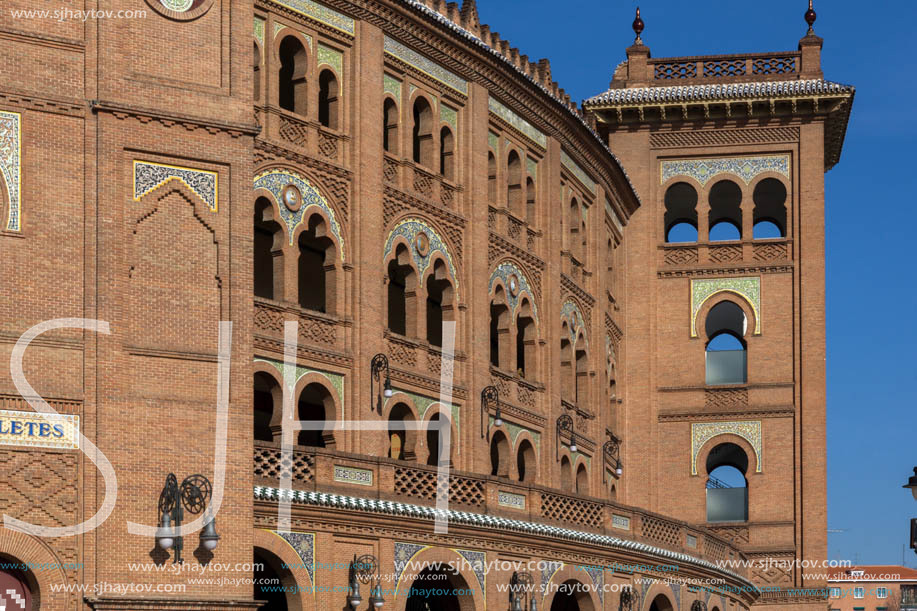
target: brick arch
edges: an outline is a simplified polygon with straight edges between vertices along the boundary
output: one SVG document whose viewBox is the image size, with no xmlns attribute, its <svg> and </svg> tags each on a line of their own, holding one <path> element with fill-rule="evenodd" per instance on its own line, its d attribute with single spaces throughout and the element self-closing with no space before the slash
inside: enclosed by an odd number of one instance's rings
<svg viewBox="0 0 917 611">
<path fill-rule="evenodd" d="M 510 474 L 513 479 L 518 479 L 518 458 L 521 445 L 523 441 L 527 441 L 531 446 L 534 451 L 534 464 L 527 466 L 527 470 L 534 468 L 534 475 L 527 474 L 525 481 L 530 482 L 534 481 L 539 476 L 541 471 L 540 450 L 540 444 L 537 444 L 530 430 L 523 429 L 516 435 L 515 439 L 510 439 L 512 449 L 511 450 L 511 467 Z"/>
<path fill-rule="evenodd" d="M 275 366 L 269 363 L 262 361 L 254 361 L 252 371 L 252 383 L 254 386 L 254 378 L 256 374 L 261 373 L 266 375 L 272 379 L 276 384 L 275 388 L 272 392 L 273 409 L 271 417 L 270 425 L 272 429 L 278 429 L 282 426 L 284 391 L 284 382 L 281 374 Z"/>
<path fill-rule="evenodd" d="M 641 607 L 642 611 L 649 611 L 654 601 L 661 595 L 667 601 L 673 611 L 679 611 L 678 605 L 675 601 L 677 600 L 670 585 L 666 584 L 656 583 L 651 586 L 644 594 Z"/>
<path fill-rule="evenodd" d="M 289 611 L 314 611 L 316 607 L 315 597 L 319 595 L 314 592 L 310 593 L 309 588 L 315 587 L 307 571 L 303 565 L 304 561 L 287 541 L 272 531 L 261 529 L 253 529 L 253 548 L 257 548 L 272 554 L 285 564 L 290 574 L 295 581 L 294 585 L 298 588 L 299 594 L 293 597 L 294 605 L 298 603 L 300 608 L 293 607 Z"/>
<path fill-rule="evenodd" d="M 418 574 L 426 568 L 439 562 L 450 572 L 450 585 L 445 587 L 464 590 L 469 593 L 459 596 L 459 605 L 460 611 L 483 611 L 486 607 L 485 593 L 475 574 L 468 569 L 467 562 L 463 557 L 454 550 L 438 547 L 430 547 L 417 552 L 411 559 L 411 567 Z M 407 611 L 406 606 L 410 589 L 417 575 L 409 575 L 406 570 L 400 575 L 399 582 L 395 587 L 398 593 L 392 600 L 391 608 L 395 611 Z"/>
<path fill-rule="evenodd" d="M 313 62 L 315 54 L 312 47 L 302 33 L 286 25 L 272 36 L 271 50 L 273 62 L 279 69 L 280 63 L 280 57 L 279 53 L 280 47 L 284 39 L 290 36 L 297 38 L 306 52 L 306 64 L 308 68 L 307 73 L 311 74 L 314 73 Z"/>
<path fill-rule="evenodd" d="M 440 414 L 440 419 L 446 418 L 450 425 L 451 436 L 450 443 L 450 454 L 449 458 L 450 464 L 454 463 L 454 457 L 458 452 L 458 446 L 459 440 L 457 428 L 457 424 L 453 419 L 451 410 L 439 402 L 432 402 L 425 411 L 421 421 L 423 426 L 419 432 L 418 439 L 418 445 L 422 444 L 424 451 L 422 462 L 426 463 L 429 457 L 429 449 L 426 442 L 426 437 L 430 422 L 435 414 Z"/>
<path fill-rule="evenodd" d="M 694 337 L 699 337 L 706 343 L 709 339 L 706 334 L 706 327 L 703 323 L 710 311 L 717 305 L 725 301 L 730 301 L 740 307 L 746 315 L 747 323 L 747 330 L 744 337 L 761 335 L 759 312 L 749 297 L 733 289 L 725 288 L 717 291 L 707 297 L 698 308 L 697 313 L 693 321 Z"/>
<path fill-rule="evenodd" d="M 422 422 L 414 400 L 406 393 L 396 391 L 391 398 L 386 399 L 381 417 L 384 422 L 388 423 L 394 408 L 399 405 L 405 405 L 409 411 L 413 416 L 415 423 Z M 411 460 L 416 459 L 417 442 L 419 430 L 406 429 L 404 430 L 405 440 L 404 444 L 405 454 L 405 460 Z"/>
<path fill-rule="evenodd" d="M 30 586 L 37 589 L 33 593 L 33 609 L 69 610 L 74 608 L 66 593 L 67 577 L 61 566 L 62 562 L 55 552 L 40 538 L 6 528 L 0 528 L 0 556 L 4 561 L 24 563 L 35 563 L 58 568 L 25 572 Z M 59 591 L 52 592 L 52 585 Z"/>
<path fill-rule="evenodd" d="M 325 413 L 325 427 L 323 434 L 326 445 L 333 447 L 336 441 L 334 434 L 338 422 L 343 416 L 343 405 L 336 389 L 327 376 L 321 373 L 312 371 L 304 374 L 297 379 L 293 390 L 294 412 L 294 418 L 298 419 L 298 408 L 300 396 L 304 389 L 309 385 L 316 384 L 320 386 L 329 394 L 329 398 L 324 401 Z"/>
<path fill-rule="evenodd" d="M 402 239 L 407 246 L 421 285 L 434 263 L 434 255 L 438 253 L 442 256 L 447 265 L 454 288 L 457 304 L 460 281 L 460 268 L 459 263 L 453 253 L 457 252 L 457 245 L 448 238 L 446 233 L 438 223 L 422 214 L 412 212 L 400 216 L 392 222 L 390 230 L 386 238 L 383 250 L 383 264 L 387 265 L 398 241 Z M 428 255 L 424 257 L 419 254 L 415 247 L 416 235 L 422 231 L 427 234 L 430 241 Z"/>
<path fill-rule="evenodd" d="M 538 301 L 535 294 L 535 289 L 530 279 L 531 274 L 525 265 L 511 257 L 505 257 L 496 263 L 493 267 L 489 282 L 488 295 L 491 300 L 495 290 L 498 286 L 502 287 L 508 301 L 513 302 L 506 305 L 512 306 L 512 317 L 514 321 L 524 297 L 531 303 L 533 317 L 537 328 L 539 324 L 538 307 Z M 516 296 L 512 298 L 506 279 L 511 272 L 517 275 L 520 286 Z"/>
<path fill-rule="evenodd" d="M 720 433 L 707 440 L 698 450 L 696 455 L 693 459 L 694 467 L 698 475 L 706 476 L 706 460 L 712 450 L 716 447 L 724 443 L 732 443 L 742 448 L 748 459 L 748 468 L 745 474 L 746 479 L 756 473 L 761 473 L 761 459 L 757 450 L 748 439 L 740 435 L 733 433 Z"/>
<path fill-rule="evenodd" d="M 588 573 L 573 565 L 564 564 L 561 568 L 554 572 L 543 595 L 543 602 L 542 609 L 550 610 L 553 603 L 559 592 L 556 587 L 572 581 L 582 584 L 586 587 L 577 591 L 576 599 L 581 611 L 600 611 L 603 607 L 596 593 L 591 586 L 591 578 Z"/>
</svg>

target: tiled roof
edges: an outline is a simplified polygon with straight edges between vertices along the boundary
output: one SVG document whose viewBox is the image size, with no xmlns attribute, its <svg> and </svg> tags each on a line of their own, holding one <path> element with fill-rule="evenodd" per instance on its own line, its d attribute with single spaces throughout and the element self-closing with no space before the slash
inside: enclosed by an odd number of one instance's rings
<svg viewBox="0 0 917 611">
<path fill-rule="evenodd" d="M 623 88 L 612 89 L 588 99 L 584 102 L 584 106 L 673 103 L 743 100 L 776 97 L 789 97 L 815 95 L 841 95 L 854 93 L 855 87 L 820 79 L 803 80 L 696 85 L 657 87 Z"/>
<path fill-rule="evenodd" d="M 828 582 L 836 582 L 907 581 L 917 581 L 917 570 L 899 565 L 863 565 L 850 567 L 837 568 L 828 573 Z M 852 573 L 862 571 L 862 575 L 856 576 Z"/>
<path fill-rule="evenodd" d="M 612 548 L 646 553 L 732 576 L 754 591 L 754 585 L 745 578 L 714 563 L 685 554 L 646 544 L 615 537 L 531 522 L 462 511 L 446 510 L 446 516 L 449 523 L 497 529 L 582 542 Z M 406 517 L 415 519 L 432 521 L 442 514 L 437 508 L 403 503 L 297 490 L 287 490 L 284 494 L 292 503 Z M 280 500 L 281 489 L 255 485 L 253 497 L 257 500 Z"/>
</svg>

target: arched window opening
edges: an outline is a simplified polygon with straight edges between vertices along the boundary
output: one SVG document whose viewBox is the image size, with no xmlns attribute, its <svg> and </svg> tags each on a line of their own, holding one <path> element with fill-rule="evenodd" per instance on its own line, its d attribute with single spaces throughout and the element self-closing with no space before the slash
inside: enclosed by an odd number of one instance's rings
<svg viewBox="0 0 917 611">
<path fill-rule="evenodd" d="M 570 492 L 574 490 L 574 484 L 572 468 L 570 460 L 567 456 L 562 456 L 561 461 L 561 486 L 563 490 Z"/>
<path fill-rule="evenodd" d="M 254 74 L 253 75 L 253 100 L 256 102 L 260 100 L 261 94 L 261 52 L 257 42 L 254 42 L 253 63 Z"/>
<path fill-rule="evenodd" d="M 491 204 L 496 204 L 497 182 L 497 169 L 496 158 L 492 152 L 488 152 L 488 199 Z"/>
<path fill-rule="evenodd" d="M 728 180 L 723 180 L 714 185 L 710 192 L 709 199 L 710 208 L 709 215 L 709 241 L 741 240 L 742 236 L 742 212 L 741 208 L 742 194 L 741 190 L 737 184 Z"/>
<path fill-rule="evenodd" d="M 526 178 L 526 218 L 527 222 L 530 226 L 534 226 L 536 223 L 537 214 L 536 203 L 536 191 L 535 184 L 531 177 Z"/>
<path fill-rule="evenodd" d="M 680 182 L 668 187 L 665 196 L 665 214 L 664 218 L 665 238 L 666 243 L 677 243 L 696 242 L 698 238 L 698 217 L 697 208 L 698 196 L 696 191 L 689 183 Z"/>
<path fill-rule="evenodd" d="M 509 442 L 505 434 L 501 431 L 496 431 L 492 434 L 490 448 L 491 475 L 502 477 L 509 477 L 509 463 L 510 447 Z"/>
<path fill-rule="evenodd" d="M 723 301 L 712 308 L 707 316 L 705 325 L 708 342 L 706 348 L 706 385 L 742 384 L 747 382 L 747 348 L 744 340 L 748 323 L 744 310 L 732 301 Z"/>
<path fill-rule="evenodd" d="M 340 91 L 337 79 L 332 71 L 328 70 L 323 70 L 319 76 L 319 102 L 318 107 L 319 121 L 322 125 L 331 129 L 339 129 L 339 99 Z"/>
<path fill-rule="evenodd" d="M 616 484 L 612 483 L 610 488 L 609 495 L 609 499 L 613 501 L 617 500 L 616 499 Z"/>
<path fill-rule="evenodd" d="M 522 378 L 535 379 L 535 356 L 536 338 L 535 323 L 530 304 L 527 299 L 523 299 L 516 322 L 516 371 Z"/>
<path fill-rule="evenodd" d="M 434 263 L 433 272 L 427 279 L 426 324 L 427 341 L 433 346 L 441 347 L 443 338 L 443 321 L 454 321 L 453 310 L 453 291 L 451 282 L 448 275 L 445 263 L 441 259 Z"/>
<path fill-rule="evenodd" d="M 334 265 L 335 244 L 327 235 L 326 223 L 322 217 L 316 214 L 309 219 L 308 228 L 299 235 L 299 304 L 302 308 L 320 312 L 327 312 L 329 297 L 332 293 Z"/>
<path fill-rule="evenodd" d="M 44 608 L 44 603 L 41 599 L 37 581 L 28 571 L 24 571 L 11 567 L 23 564 L 14 557 L 8 558 L 4 556 L 3 561 L 9 561 L 9 568 L 5 567 L 0 568 L 0 610 L 7 609 L 14 611 L 24 610 L 29 611 L 34 608 Z"/>
<path fill-rule="evenodd" d="M 406 460 L 415 460 L 415 450 L 416 430 L 410 429 L 406 425 L 412 425 L 416 421 L 413 413 L 407 405 L 400 403 L 393 407 L 389 416 L 389 439 L 390 443 L 388 456 L 393 459 Z"/>
<path fill-rule="evenodd" d="M 414 311 L 415 275 L 413 269 L 409 264 L 410 255 L 406 246 L 400 243 L 396 249 L 396 255 L 390 262 L 388 266 L 388 328 L 391 332 L 402 335 L 408 335 L 408 322 L 416 323 L 416 315 Z"/>
<path fill-rule="evenodd" d="M 756 186 L 753 194 L 754 206 L 753 223 L 753 239 L 781 238 L 786 237 L 786 230 L 787 212 L 786 207 L 787 191 L 785 186 L 780 180 L 773 178 L 768 178 L 763 180 Z"/>
<path fill-rule="evenodd" d="M 427 460 L 427 464 L 433 466 L 437 466 L 442 462 L 446 465 L 450 464 L 450 457 L 445 454 L 443 447 L 440 441 L 440 428 L 450 427 L 450 423 L 437 412 L 431 418 L 427 426 L 426 437 L 427 447 L 429 452 Z M 454 445 L 455 439 L 453 435 L 450 439 L 450 448 Z M 447 433 L 444 429 L 442 435 L 444 438 Z"/>
<path fill-rule="evenodd" d="M 585 464 L 580 464 L 577 469 L 576 480 L 576 493 L 579 495 L 589 495 L 589 490 L 588 473 Z"/>
<path fill-rule="evenodd" d="M 413 129 L 412 133 L 413 149 L 413 161 L 429 168 L 433 167 L 433 144 L 432 110 L 428 101 L 424 97 L 419 97 L 414 101 L 413 112 Z"/>
<path fill-rule="evenodd" d="M 448 567 L 437 563 L 426 568 L 418 574 L 411 587 L 404 608 L 408 611 L 460 611 L 474 608 L 474 604 L 470 586 L 462 577 L 457 575 Z"/>
<path fill-rule="evenodd" d="M 530 482 L 535 481 L 537 473 L 536 456 L 534 448 L 531 442 L 524 438 L 519 444 L 519 448 L 517 454 L 517 473 L 519 482 Z"/>
<path fill-rule="evenodd" d="M 666 596 L 662 594 L 658 594 L 651 604 L 649 611 L 673 611 L 673 606 Z"/>
<path fill-rule="evenodd" d="M 505 292 L 501 286 L 497 286 L 490 307 L 490 361 L 492 366 L 497 367 L 509 368 L 510 314 L 506 302 Z"/>
<path fill-rule="evenodd" d="M 749 464 L 748 456 L 741 447 L 733 443 L 722 443 L 713 448 L 707 457 L 706 466 L 708 477 L 706 485 L 706 510 L 708 522 L 744 522 L 748 520 L 748 488 L 746 476 Z"/>
<path fill-rule="evenodd" d="M 301 393 L 298 402 L 298 418 L 302 421 L 324 422 L 324 428 L 320 430 L 303 430 L 298 433 L 298 444 L 302 446 L 319 447 L 334 447 L 334 438 L 332 430 L 334 411 L 333 397 L 323 385 L 313 383 L 306 386 Z"/>
<path fill-rule="evenodd" d="M 570 334 L 568 326 L 564 322 L 562 329 L 560 348 L 561 390 L 561 396 L 563 400 L 570 402 L 575 401 L 575 376 L 573 370 L 573 348 L 570 339 Z"/>
<path fill-rule="evenodd" d="M 283 231 L 280 224 L 274 220 L 274 210 L 269 199 L 261 197 L 256 201 L 254 218 L 253 273 L 254 295 L 261 298 L 270 299 L 278 299 L 282 298 L 283 282 Z"/>
<path fill-rule="evenodd" d="M 595 609 L 589 595 L 589 587 L 577 580 L 573 579 L 569 579 L 558 587 L 554 595 L 549 611 L 594 611 Z"/>
<path fill-rule="evenodd" d="M 390 98 L 386 98 L 384 102 L 384 124 L 383 142 L 384 150 L 393 154 L 397 154 L 399 149 L 398 136 L 399 117 L 396 102 Z"/>
<path fill-rule="evenodd" d="M 269 442 L 280 439 L 281 431 L 280 427 L 283 405 L 282 391 L 276 380 L 271 376 L 263 372 L 254 373 L 253 392 L 254 440 Z"/>
<path fill-rule="evenodd" d="M 583 259 L 582 254 L 582 250 L 584 242 L 584 236 L 580 234 L 583 223 L 579 205 L 575 197 L 570 202 L 568 213 L 569 243 L 569 250 L 578 261 L 582 263 Z"/>
<path fill-rule="evenodd" d="M 508 154 L 507 165 L 507 205 L 511 213 L 515 216 L 521 218 L 524 214 L 523 210 L 524 194 L 522 190 L 522 163 L 519 155 L 514 149 Z"/>
<path fill-rule="evenodd" d="M 282 41 L 279 50 L 280 61 L 278 99 L 280 108 L 305 116 L 307 108 L 307 58 L 305 49 L 299 39 L 294 36 L 287 36 Z"/>
<path fill-rule="evenodd" d="M 582 335 L 578 338 L 575 351 L 576 365 L 575 400 L 576 404 L 585 404 L 588 400 L 588 381 L 589 377 L 588 366 L 588 359 L 585 344 L 585 339 Z"/>
<path fill-rule="evenodd" d="M 446 127 L 442 127 L 440 134 L 440 174 L 446 179 L 451 181 L 454 180 L 454 138 L 452 132 Z"/>
</svg>

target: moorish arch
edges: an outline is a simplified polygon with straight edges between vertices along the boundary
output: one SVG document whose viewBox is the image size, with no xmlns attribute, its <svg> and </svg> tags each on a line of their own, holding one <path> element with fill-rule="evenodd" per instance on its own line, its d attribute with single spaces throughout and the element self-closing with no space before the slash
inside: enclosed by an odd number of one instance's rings
<svg viewBox="0 0 917 611">
<path fill-rule="evenodd" d="M 546 587 L 543 592 L 543 603 L 539 608 L 549 611 L 600 611 L 603 607 L 594 586 L 598 585 L 593 582 L 589 573 L 574 565 L 561 564 L 545 583 Z"/>
<path fill-rule="evenodd" d="M 310 590 L 316 585 L 314 565 L 310 568 L 308 560 L 315 557 L 314 548 L 315 539 L 313 533 L 286 532 L 282 533 L 263 529 L 254 529 L 252 563 L 264 565 L 263 570 L 254 572 L 256 579 L 279 579 L 281 585 L 288 589 L 287 593 L 257 592 L 258 584 L 253 593 L 255 600 L 268 600 L 268 605 L 261 608 L 281 611 L 313 611 L 316 607 L 316 593 Z"/>
<path fill-rule="evenodd" d="M 454 258 L 446 241 L 432 225 L 424 220 L 414 217 L 408 217 L 395 224 L 386 239 L 383 250 L 383 262 L 388 261 L 392 256 L 396 246 L 402 244 L 406 246 L 415 267 L 421 289 L 429 271 L 437 260 L 442 260 L 447 266 L 450 278 L 457 294 L 459 287 L 459 281 Z"/>
<path fill-rule="evenodd" d="M 306 229 L 307 222 L 316 212 L 328 222 L 327 234 L 335 242 L 341 263 L 347 259 L 342 225 L 334 208 L 320 190 L 299 173 L 285 168 L 273 168 L 258 174 L 254 179 L 253 187 L 256 197 L 263 195 L 270 197 L 277 205 L 281 219 L 286 226 L 289 243 L 293 244 L 299 233 Z"/>
<path fill-rule="evenodd" d="M 399 576 L 391 606 L 396 611 L 424 611 L 428 608 L 438 611 L 483 611 L 486 607 L 484 591 L 486 577 L 483 572 L 479 575 L 469 569 L 469 560 L 476 560 L 484 555 L 480 553 L 436 547 L 396 543 L 396 570 L 401 566 L 411 566 L 410 572 L 404 568 Z M 439 598 L 425 599 L 418 595 L 418 590 L 430 589 L 452 590 L 453 594 Z"/>
<path fill-rule="evenodd" d="M 12 587 L 13 581 L 18 581 L 20 586 L 27 587 L 31 605 L 28 611 L 37 611 L 44 608 L 71 609 L 66 591 L 68 580 L 66 573 L 62 568 L 62 559 L 40 538 L 6 528 L 0 528 L 0 563 L 30 563 L 54 568 L 37 571 L 27 571 L 17 574 L 13 572 L 0 576 L 0 580 Z"/>
<path fill-rule="evenodd" d="M 506 371 L 512 371 L 525 378 L 538 379 L 538 360 L 536 352 L 538 333 L 538 312 L 536 296 L 531 284 L 524 271 L 512 261 L 502 261 L 494 270 L 489 281 L 491 364 Z"/>
</svg>

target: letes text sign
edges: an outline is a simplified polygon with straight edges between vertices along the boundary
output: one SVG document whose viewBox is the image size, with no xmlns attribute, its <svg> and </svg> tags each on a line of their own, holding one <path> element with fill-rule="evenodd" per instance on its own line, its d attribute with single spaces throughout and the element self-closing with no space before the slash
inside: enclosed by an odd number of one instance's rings
<svg viewBox="0 0 917 611">
<path fill-rule="evenodd" d="M 8 411 L 0 411 L 0 445 L 5 445 L 57 449 L 79 449 L 79 415 L 50 415 L 44 416 L 36 412 Z"/>
</svg>

